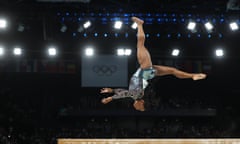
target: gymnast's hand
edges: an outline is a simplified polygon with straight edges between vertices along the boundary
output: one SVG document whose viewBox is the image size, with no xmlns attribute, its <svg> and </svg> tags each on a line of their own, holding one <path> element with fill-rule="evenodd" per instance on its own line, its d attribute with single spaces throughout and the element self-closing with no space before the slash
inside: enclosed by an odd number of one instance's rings
<svg viewBox="0 0 240 144">
<path fill-rule="evenodd" d="M 112 93 L 113 91 L 113 89 L 111 88 L 102 88 L 100 91 L 100 93 Z"/>
<path fill-rule="evenodd" d="M 112 97 L 106 97 L 108 98 L 103 98 L 101 102 L 104 104 L 106 104 L 112 101 Z"/>
</svg>

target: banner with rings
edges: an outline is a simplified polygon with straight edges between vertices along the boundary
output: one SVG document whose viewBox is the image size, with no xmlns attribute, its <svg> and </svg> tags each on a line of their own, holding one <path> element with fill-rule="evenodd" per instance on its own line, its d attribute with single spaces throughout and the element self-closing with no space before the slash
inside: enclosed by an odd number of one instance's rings
<svg viewBox="0 0 240 144">
<path fill-rule="evenodd" d="M 83 87 L 127 87 L 128 85 L 128 64 L 127 57 L 122 57 L 111 55 L 97 55 L 99 56 L 91 57 L 82 57 L 81 72 L 81 83 Z"/>
</svg>

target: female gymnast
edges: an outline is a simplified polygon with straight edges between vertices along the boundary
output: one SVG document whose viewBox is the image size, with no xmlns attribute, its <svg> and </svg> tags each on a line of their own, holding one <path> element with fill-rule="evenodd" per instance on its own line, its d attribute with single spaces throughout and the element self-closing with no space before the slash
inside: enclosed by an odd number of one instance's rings
<svg viewBox="0 0 240 144">
<path fill-rule="evenodd" d="M 148 110 L 146 102 L 144 100 L 144 91 L 148 84 L 148 80 L 149 80 L 157 76 L 172 75 L 176 77 L 181 79 L 190 78 L 193 80 L 199 80 L 204 79 L 206 78 L 206 74 L 202 73 L 190 73 L 179 70 L 173 67 L 158 65 L 153 65 L 151 59 L 149 52 L 145 46 L 145 35 L 144 31 L 143 26 L 144 21 L 136 17 L 131 17 L 132 21 L 137 23 L 137 56 L 138 62 L 140 66 L 135 73 L 131 77 L 128 90 L 116 88 L 117 89 L 107 88 L 102 88 L 99 93 L 112 93 L 113 95 L 102 99 L 101 101 L 104 105 L 112 101 L 117 99 L 131 97 L 134 101 L 133 106 L 136 110 L 140 111 L 144 111 Z"/>
</svg>

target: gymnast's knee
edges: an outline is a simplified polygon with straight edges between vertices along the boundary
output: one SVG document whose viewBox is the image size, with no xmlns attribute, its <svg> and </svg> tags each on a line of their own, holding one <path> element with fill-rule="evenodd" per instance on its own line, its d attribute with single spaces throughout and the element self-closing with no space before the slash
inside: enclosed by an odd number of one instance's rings
<svg viewBox="0 0 240 144">
<path fill-rule="evenodd" d="M 145 39 L 145 35 L 143 34 L 138 34 L 137 36 L 138 40 L 140 40 L 144 41 Z"/>
</svg>

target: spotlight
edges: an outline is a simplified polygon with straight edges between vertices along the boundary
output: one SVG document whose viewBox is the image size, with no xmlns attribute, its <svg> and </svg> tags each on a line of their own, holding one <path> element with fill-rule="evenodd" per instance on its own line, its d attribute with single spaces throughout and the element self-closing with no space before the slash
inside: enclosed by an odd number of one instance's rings
<svg viewBox="0 0 240 144">
<path fill-rule="evenodd" d="M 7 27 L 7 21 L 4 19 L 0 19 L 0 29 L 3 29 Z"/>
<path fill-rule="evenodd" d="M 85 49 L 85 55 L 88 56 L 93 56 L 94 55 L 94 51 L 93 48 L 89 47 Z"/>
<path fill-rule="evenodd" d="M 221 57 L 225 54 L 224 53 L 222 49 L 216 49 L 215 54 L 217 57 Z"/>
<path fill-rule="evenodd" d="M 1 45 L 0 48 L 0 56 L 4 55 L 4 49 Z"/>
<path fill-rule="evenodd" d="M 213 25 L 209 22 L 208 22 L 204 24 L 205 27 L 208 32 L 212 32 L 213 28 Z"/>
<path fill-rule="evenodd" d="M 14 48 L 13 53 L 15 55 L 21 55 L 22 53 L 22 49 L 20 48 Z"/>
<path fill-rule="evenodd" d="M 136 29 L 137 27 L 137 23 L 135 21 L 131 26 L 132 29 Z"/>
<path fill-rule="evenodd" d="M 172 54 L 172 56 L 178 56 L 180 52 L 180 50 L 178 49 L 173 49 Z"/>
<path fill-rule="evenodd" d="M 117 51 L 117 55 L 121 56 L 124 55 L 124 49 L 118 49 Z"/>
<path fill-rule="evenodd" d="M 131 56 L 131 51 L 132 53 L 131 49 L 125 49 L 125 55 L 129 56 L 130 54 Z"/>
<path fill-rule="evenodd" d="M 196 23 L 194 22 L 189 22 L 187 26 L 187 29 L 193 32 L 196 32 Z"/>
<path fill-rule="evenodd" d="M 238 30 L 239 28 L 237 23 L 235 22 L 233 22 L 229 24 L 230 27 L 232 31 Z"/>
<path fill-rule="evenodd" d="M 83 25 L 84 28 L 86 29 L 90 27 L 91 26 L 91 22 L 90 21 L 86 21 Z"/>
<path fill-rule="evenodd" d="M 132 52 L 131 49 L 126 49 L 120 48 L 118 49 L 117 50 L 117 55 L 120 56 L 125 56 L 123 55 L 127 56 L 131 55 Z"/>
<path fill-rule="evenodd" d="M 114 28 L 117 29 L 121 29 L 122 25 L 122 21 L 116 21 L 114 25 Z"/>
<path fill-rule="evenodd" d="M 48 55 L 51 56 L 55 56 L 57 52 L 56 53 L 56 48 L 52 47 L 51 46 L 48 50 Z"/>
</svg>

